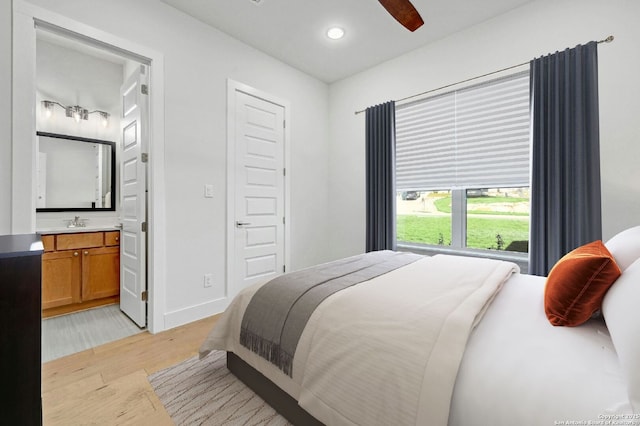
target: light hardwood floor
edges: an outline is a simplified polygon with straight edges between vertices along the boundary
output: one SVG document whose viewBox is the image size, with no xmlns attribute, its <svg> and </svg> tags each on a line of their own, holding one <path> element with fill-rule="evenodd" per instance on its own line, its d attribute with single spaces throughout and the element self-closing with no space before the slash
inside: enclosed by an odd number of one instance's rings
<svg viewBox="0 0 640 426">
<path fill-rule="evenodd" d="M 43 425 L 78 425 L 82 424 L 107 425 L 169 425 L 173 423 L 147 381 L 148 375 L 196 355 L 202 342 L 219 317 L 215 316 L 153 335 L 146 332 L 42 364 Z"/>
</svg>

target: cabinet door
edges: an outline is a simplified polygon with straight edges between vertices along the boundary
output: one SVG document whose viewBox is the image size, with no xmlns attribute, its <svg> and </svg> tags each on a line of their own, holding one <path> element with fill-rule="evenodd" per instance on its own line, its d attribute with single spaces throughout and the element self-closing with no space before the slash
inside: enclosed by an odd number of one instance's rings
<svg viewBox="0 0 640 426">
<path fill-rule="evenodd" d="M 119 247 L 106 247 L 104 248 L 86 249 L 82 250 L 82 301 L 97 299 L 112 296 L 118 295 L 120 287 L 119 279 L 120 267 Z"/>
<path fill-rule="evenodd" d="M 42 256 L 42 308 L 45 309 L 80 302 L 81 258 L 79 250 L 69 250 L 65 251 L 45 253 Z"/>
</svg>

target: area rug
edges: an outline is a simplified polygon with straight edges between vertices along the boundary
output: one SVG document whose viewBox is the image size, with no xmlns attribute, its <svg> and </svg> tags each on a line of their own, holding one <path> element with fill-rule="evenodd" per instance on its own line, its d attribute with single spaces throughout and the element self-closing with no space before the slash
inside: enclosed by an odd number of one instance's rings
<svg viewBox="0 0 640 426">
<path fill-rule="evenodd" d="M 176 365 L 150 375 L 148 379 L 155 392 L 176 425 L 275 426 L 291 425 L 262 399 L 233 375 L 226 367 L 226 353 L 222 351 L 214 351 L 202 360 L 196 356 Z"/>
</svg>

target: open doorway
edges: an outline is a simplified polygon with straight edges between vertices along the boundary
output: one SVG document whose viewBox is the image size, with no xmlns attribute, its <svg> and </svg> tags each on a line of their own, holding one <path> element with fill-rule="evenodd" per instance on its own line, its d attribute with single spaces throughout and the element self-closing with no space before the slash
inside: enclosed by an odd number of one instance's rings
<svg viewBox="0 0 640 426">
<path fill-rule="evenodd" d="M 85 321 L 98 322 L 89 339 L 76 332 L 61 334 L 81 339 L 67 346 L 85 349 L 87 343 L 105 344 L 111 336 L 124 337 L 121 333 L 99 333 L 126 323 L 122 318 L 125 313 L 139 329 L 147 327 L 147 205 L 148 193 L 147 162 L 149 147 L 148 121 L 149 61 L 100 44 L 43 22 L 36 21 L 35 101 L 37 193 L 35 227 L 51 243 L 43 258 L 43 317 L 101 308 L 107 315 L 95 312 L 90 316 L 73 314 L 63 321 L 50 321 L 58 325 L 43 328 L 43 336 L 48 328 L 52 335 L 60 334 L 59 327 L 86 330 Z M 101 153 L 92 154 L 90 150 L 107 144 L 113 146 L 111 176 L 100 170 L 103 162 Z M 85 174 L 89 175 L 87 196 L 75 197 L 83 185 Z M 43 150 L 44 134 L 50 147 Z M 82 155 L 74 144 L 82 142 Z M 92 180 L 95 188 L 95 196 L 91 190 Z M 112 182 L 113 187 L 106 187 L 106 182 Z M 69 352 L 58 348 L 54 352 Z"/>
<path fill-rule="evenodd" d="M 13 54 L 12 65 L 13 85 L 12 108 L 11 233 L 17 234 L 38 232 L 36 221 L 37 177 L 36 168 L 36 158 L 38 154 L 36 130 L 36 117 L 41 111 L 35 108 L 36 94 L 36 32 L 47 26 L 53 32 L 85 45 L 104 50 L 140 63 L 147 63 L 148 93 L 148 129 L 149 141 L 147 154 L 148 182 L 146 222 L 146 234 L 148 243 L 146 248 L 147 316 L 147 330 L 153 334 L 165 330 L 166 264 L 166 246 L 164 130 L 164 58 L 163 53 L 126 38 L 106 32 L 42 8 L 18 1 L 13 4 Z"/>
</svg>

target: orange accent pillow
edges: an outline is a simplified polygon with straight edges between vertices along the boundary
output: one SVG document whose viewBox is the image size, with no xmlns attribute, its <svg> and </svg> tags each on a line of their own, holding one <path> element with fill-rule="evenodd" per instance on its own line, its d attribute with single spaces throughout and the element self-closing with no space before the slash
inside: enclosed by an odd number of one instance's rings
<svg viewBox="0 0 640 426">
<path fill-rule="evenodd" d="M 547 278 L 544 297 L 545 314 L 553 326 L 577 326 L 587 321 L 594 313 L 600 309 L 606 292 L 621 274 L 620 270 L 613 257 L 602 242 L 598 240 L 577 248 L 564 256 L 554 265 Z"/>
</svg>

